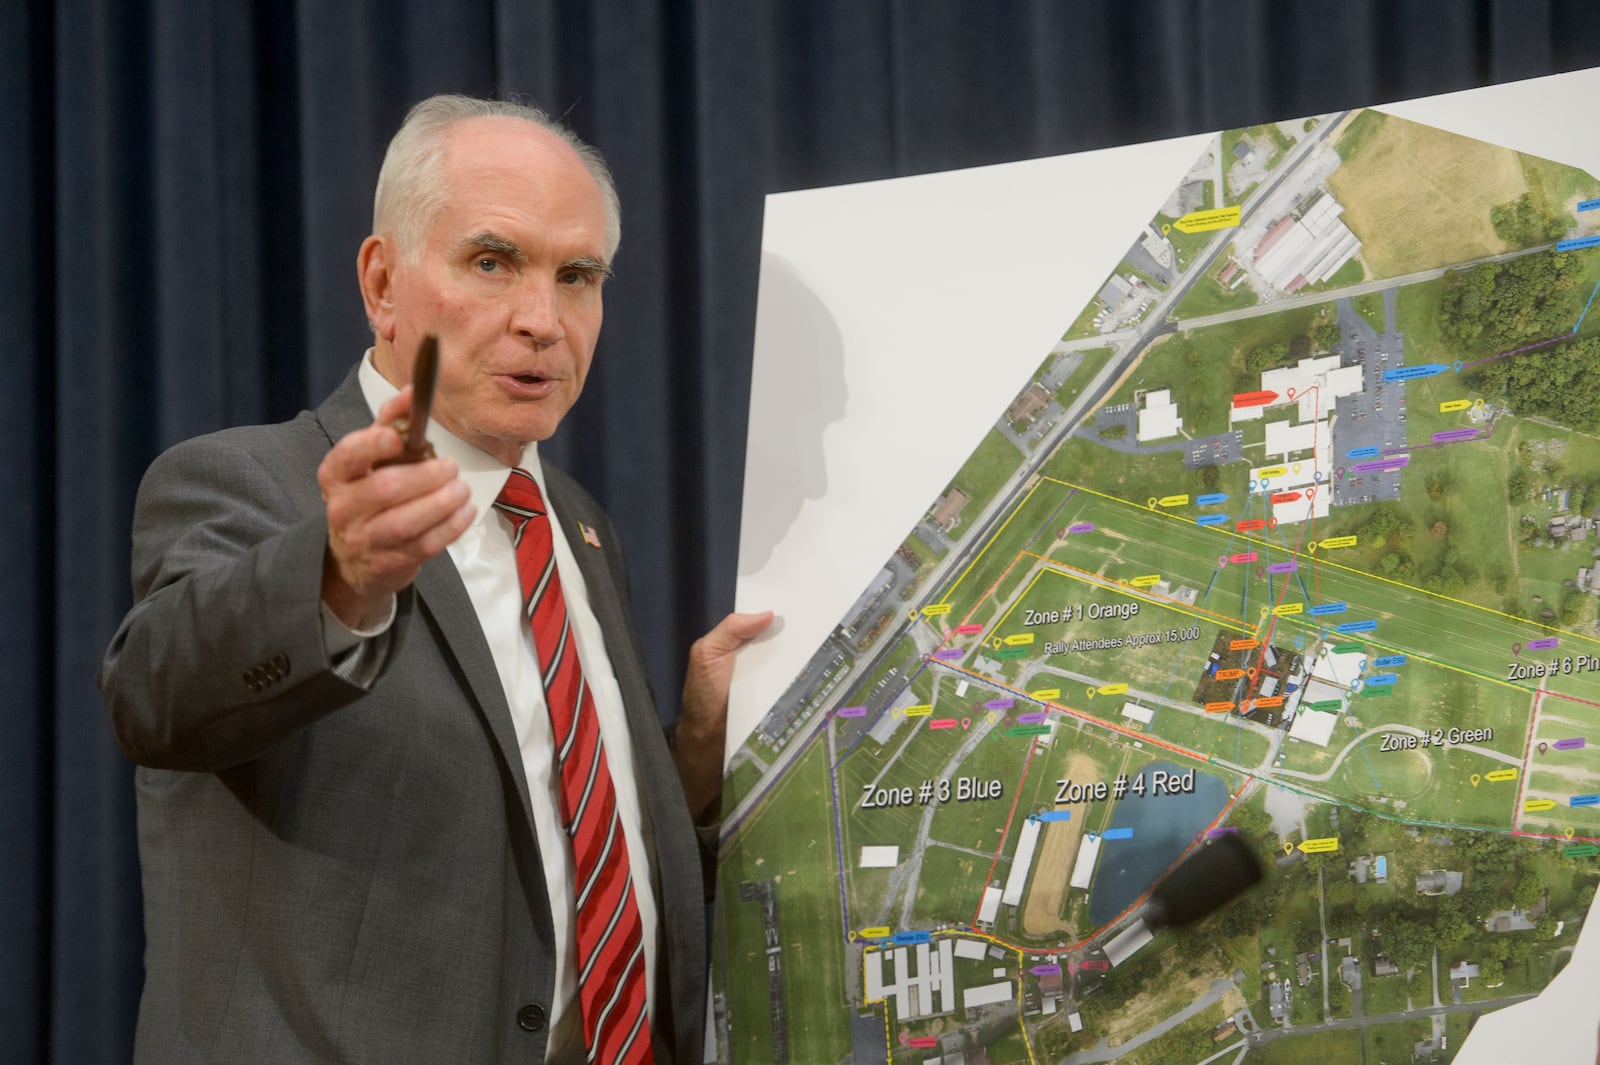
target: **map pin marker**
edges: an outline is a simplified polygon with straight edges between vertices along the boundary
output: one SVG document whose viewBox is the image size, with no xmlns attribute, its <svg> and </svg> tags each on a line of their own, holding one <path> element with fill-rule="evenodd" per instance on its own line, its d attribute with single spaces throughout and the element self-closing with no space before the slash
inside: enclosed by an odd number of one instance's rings
<svg viewBox="0 0 1600 1065">
<path fill-rule="evenodd" d="M 1539 753 L 1542 755 L 1546 753 L 1548 748 L 1548 744 L 1544 742 L 1539 743 L 1537 748 Z"/>
<path fill-rule="evenodd" d="M 1294 854 L 1294 844 L 1290 841 L 1286 840 L 1283 845 L 1283 849 L 1286 856 Z"/>
<path fill-rule="evenodd" d="M 1479 786 L 1481 778 L 1479 774 L 1473 773 L 1470 779 L 1471 785 L 1475 788 Z"/>
<path fill-rule="evenodd" d="M 1569 825 L 1564 830 L 1565 837 L 1570 840 L 1575 836 L 1575 831 L 1574 827 Z"/>
</svg>

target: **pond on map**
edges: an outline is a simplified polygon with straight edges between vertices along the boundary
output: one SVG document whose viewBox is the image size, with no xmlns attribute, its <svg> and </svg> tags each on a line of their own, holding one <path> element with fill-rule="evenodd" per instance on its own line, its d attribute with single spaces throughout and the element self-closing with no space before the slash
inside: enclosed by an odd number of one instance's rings
<svg viewBox="0 0 1600 1065">
<path fill-rule="evenodd" d="M 1132 828 L 1132 838 L 1105 838 L 1090 893 L 1090 920 L 1097 927 L 1109 922 L 1150 888 L 1171 863 L 1176 860 L 1227 804 L 1229 791 L 1221 778 L 1195 771 L 1193 794 L 1153 794 L 1152 779 L 1159 771 L 1170 778 L 1189 771 L 1165 762 L 1154 762 L 1130 779 L 1129 795 L 1117 803 L 1109 830 L 1113 837 L 1121 830 Z M 1144 794 L 1140 797 L 1136 780 L 1143 780 Z"/>
</svg>

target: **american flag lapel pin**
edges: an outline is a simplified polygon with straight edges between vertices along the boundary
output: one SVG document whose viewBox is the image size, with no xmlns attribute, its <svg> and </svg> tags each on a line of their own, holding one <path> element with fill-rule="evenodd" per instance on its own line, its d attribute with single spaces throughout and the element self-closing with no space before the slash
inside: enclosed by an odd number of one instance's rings
<svg viewBox="0 0 1600 1065">
<path fill-rule="evenodd" d="M 602 544 L 595 530 L 591 527 L 581 522 L 577 523 L 583 539 L 589 546 L 596 548 L 601 548 Z"/>
</svg>

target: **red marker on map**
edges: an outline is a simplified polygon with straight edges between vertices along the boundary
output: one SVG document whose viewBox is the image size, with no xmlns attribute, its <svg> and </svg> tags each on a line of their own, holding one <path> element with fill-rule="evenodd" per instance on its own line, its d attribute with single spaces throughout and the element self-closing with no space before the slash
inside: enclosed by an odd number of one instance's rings
<svg viewBox="0 0 1600 1065">
<path fill-rule="evenodd" d="M 1242 408 L 1267 405 L 1277 399 L 1279 394 L 1270 390 L 1236 393 L 1231 404 L 1235 408 Z"/>
</svg>

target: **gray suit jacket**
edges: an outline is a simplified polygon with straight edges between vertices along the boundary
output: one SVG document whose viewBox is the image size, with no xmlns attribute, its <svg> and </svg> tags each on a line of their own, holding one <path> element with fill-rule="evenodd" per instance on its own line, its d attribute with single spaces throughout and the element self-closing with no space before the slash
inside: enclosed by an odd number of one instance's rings
<svg viewBox="0 0 1600 1065">
<path fill-rule="evenodd" d="M 134 526 L 134 605 L 108 652 L 99 677 L 118 742 L 135 762 L 147 949 L 135 1060 L 147 1063 L 333 1062 L 434 1065 L 543 1061 L 553 980 L 551 921 L 522 762 L 501 684 L 469 599 L 448 554 L 431 560 L 401 600 L 385 670 L 369 692 L 334 675 L 322 644 L 319 609 L 326 534 L 315 468 L 337 438 L 372 421 L 353 372 L 322 406 L 281 425 L 232 429 L 178 445 L 153 463 L 140 488 Z M 647 685 L 615 532 L 593 499 L 561 472 L 545 467 L 551 502 L 565 521 L 622 690 L 640 767 L 640 797 L 653 821 L 662 941 L 653 1024 L 659 1061 L 699 1061 L 705 986 L 702 855 Z M 582 544 L 571 525 L 579 521 L 598 529 L 602 551 Z"/>
</svg>

